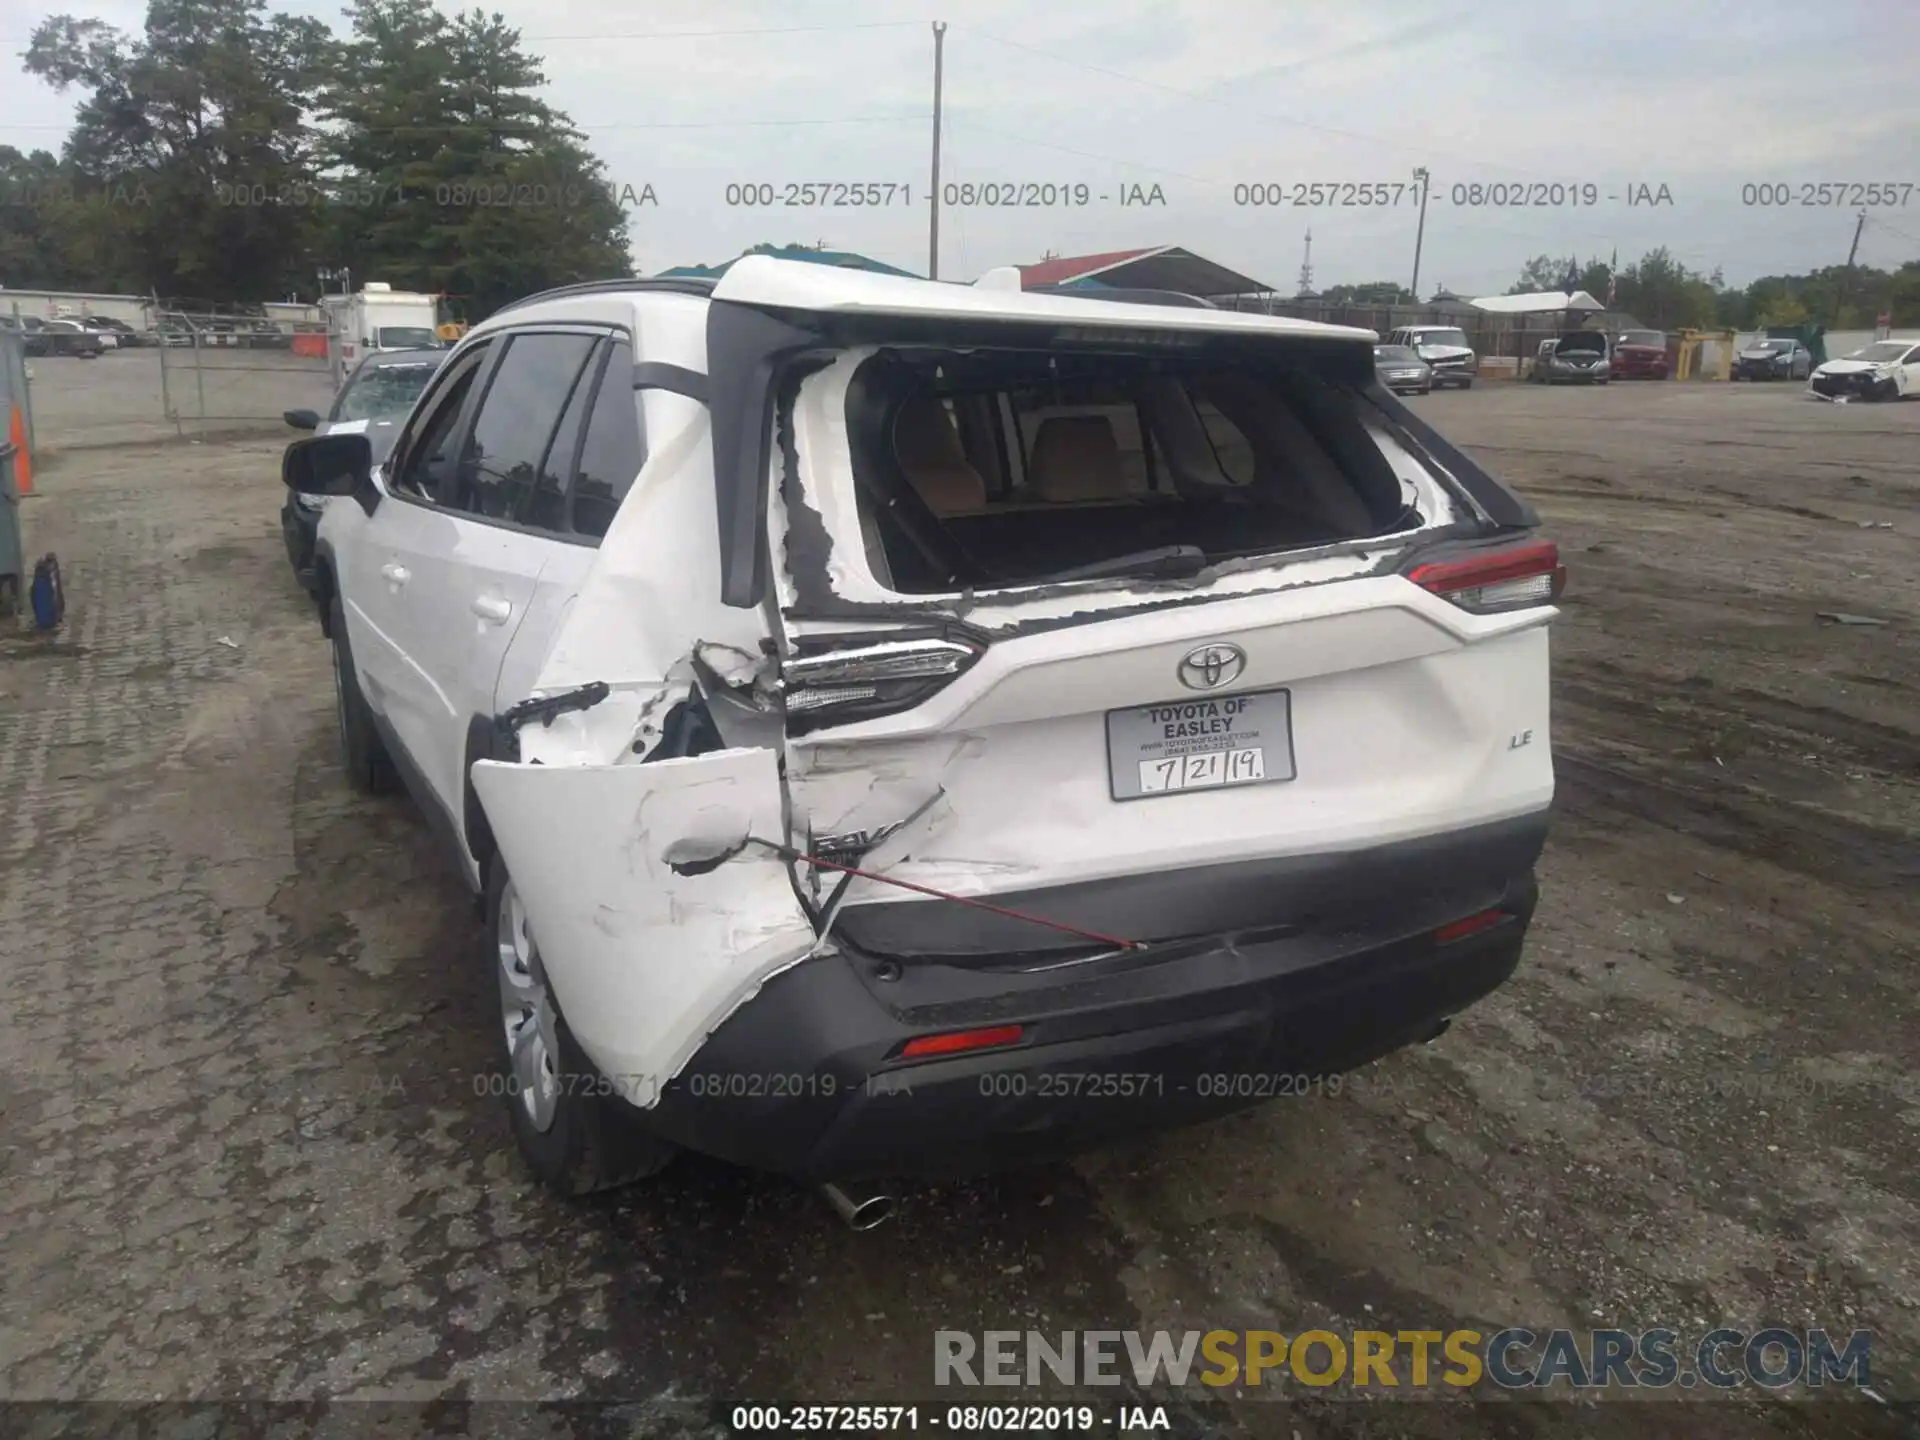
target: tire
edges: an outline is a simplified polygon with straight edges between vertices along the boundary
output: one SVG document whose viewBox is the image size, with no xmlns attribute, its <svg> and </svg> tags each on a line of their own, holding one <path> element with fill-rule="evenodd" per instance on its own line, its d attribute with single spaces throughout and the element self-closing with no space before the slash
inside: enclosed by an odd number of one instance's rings
<svg viewBox="0 0 1920 1440">
<path fill-rule="evenodd" d="M 497 1070 L 516 1145 L 526 1164 L 543 1184 L 563 1197 L 574 1198 L 626 1185 L 660 1172 L 677 1154 L 676 1147 L 645 1130 L 636 1107 L 585 1058 L 558 1009 L 504 860 L 496 854 L 487 865 L 485 959 L 499 999 Z"/>
<path fill-rule="evenodd" d="M 399 776 L 373 722 L 372 716 L 359 687 L 351 656 L 340 598 L 336 592 L 329 600 L 329 628 L 336 695 L 336 713 L 342 765 L 350 786 L 362 794 L 390 794 L 399 788 Z"/>
</svg>

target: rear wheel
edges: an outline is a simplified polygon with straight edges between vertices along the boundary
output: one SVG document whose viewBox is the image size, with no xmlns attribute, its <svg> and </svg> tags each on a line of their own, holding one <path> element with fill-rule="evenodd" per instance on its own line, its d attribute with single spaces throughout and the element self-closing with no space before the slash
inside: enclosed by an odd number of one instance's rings
<svg viewBox="0 0 1920 1440">
<path fill-rule="evenodd" d="M 626 1184 L 657 1173 L 674 1157 L 676 1147 L 647 1132 L 621 1086 L 602 1076 L 580 1050 L 558 1009 L 522 904 L 504 860 L 496 854 L 489 865 L 486 904 L 488 955 L 499 998 L 505 1061 L 500 1074 L 517 1148 L 538 1179 L 563 1196 L 576 1197 Z"/>
<path fill-rule="evenodd" d="M 336 592 L 329 600 L 330 651 L 336 694 L 336 715 L 342 764 L 350 785 L 356 790 L 368 794 L 390 793 L 398 788 L 398 775 L 376 728 L 358 683 L 350 652 L 341 602 Z"/>
</svg>

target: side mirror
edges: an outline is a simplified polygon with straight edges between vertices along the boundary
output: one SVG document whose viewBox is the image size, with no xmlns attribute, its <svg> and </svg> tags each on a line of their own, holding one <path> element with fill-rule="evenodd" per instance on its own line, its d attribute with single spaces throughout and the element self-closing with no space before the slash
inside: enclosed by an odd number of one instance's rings
<svg viewBox="0 0 1920 1440">
<path fill-rule="evenodd" d="M 321 419 L 316 411 L 309 409 L 294 409 L 283 412 L 283 421 L 292 428 L 311 431 L 317 429 Z"/>
<path fill-rule="evenodd" d="M 282 469 L 283 484 L 296 493 L 313 496 L 354 496 L 369 514 L 379 498 L 371 480 L 372 458 L 371 445 L 364 434 L 349 433 L 313 437 L 293 442 L 284 451 Z"/>
</svg>

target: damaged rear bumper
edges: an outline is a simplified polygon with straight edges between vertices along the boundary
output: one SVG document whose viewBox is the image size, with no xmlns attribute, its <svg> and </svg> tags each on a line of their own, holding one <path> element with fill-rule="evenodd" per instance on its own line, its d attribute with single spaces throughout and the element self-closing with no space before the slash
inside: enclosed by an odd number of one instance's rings
<svg viewBox="0 0 1920 1440">
<path fill-rule="evenodd" d="M 714 1031 L 648 1113 L 648 1124 L 670 1140 L 735 1163 L 816 1180 L 966 1174 L 1062 1155 L 1126 1135 L 1198 1121 L 1311 1089 L 1304 1077 L 1336 1074 L 1432 1036 L 1445 1020 L 1497 988 L 1515 969 L 1537 896 L 1532 868 L 1546 831 L 1544 813 L 1441 838 L 1446 858 L 1426 885 L 1374 891 L 1372 907 L 1303 934 L 1275 926 L 1047 971 L 1005 971 L 974 964 L 898 964 L 852 953 L 818 957 L 776 975 Z M 1022 1028 L 1017 1046 L 930 1060 L 901 1061 L 900 1048 L 915 1036 L 1009 1025 Z M 1436 855 L 1432 840 L 1329 858 L 1362 873 L 1405 874 Z M 1451 921 L 1493 909 L 1504 917 L 1464 937 L 1443 941 L 1434 932 Z"/>
</svg>

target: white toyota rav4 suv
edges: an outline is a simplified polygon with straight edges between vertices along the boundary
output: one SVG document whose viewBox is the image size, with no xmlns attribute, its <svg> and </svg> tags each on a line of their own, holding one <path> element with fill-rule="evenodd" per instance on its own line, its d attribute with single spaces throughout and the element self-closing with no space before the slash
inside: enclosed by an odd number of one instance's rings
<svg viewBox="0 0 1920 1440">
<path fill-rule="evenodd" d="M 1214 1116 L 1433 1036 L 1516 968 L 1552 799 L 1548 634 L 1564 572 L 1529 507 L 1377 385 L 1370 332 L 1205 308 L 995 291 L 753 257 L 714 282 L 631 280 L 570 287 L 521 301 L 474 328 L 447 359 L 377 471 L 361 435 L 304 438 L 287 449 L 283 477 L 298 493 L 338 495 L 317 535 L 318 597 L 334 657 L 345 762 L 365 788 L 402 780 L 445 831 L 484 910 L 512 1123 L 528 1162 L 551 1185 L 573 1194 L 649 1174 L 681 1147 L 830 1184 L 991 1167 L 1140 1129 Z"/>
</svg>

